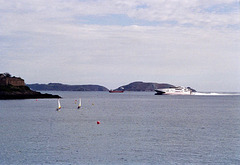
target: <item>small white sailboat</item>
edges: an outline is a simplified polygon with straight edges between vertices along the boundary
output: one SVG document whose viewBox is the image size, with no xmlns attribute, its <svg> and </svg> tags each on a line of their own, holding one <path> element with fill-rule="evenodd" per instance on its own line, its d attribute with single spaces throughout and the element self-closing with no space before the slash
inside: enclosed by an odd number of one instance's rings
<svg viewBox="0 0 240 165">
<path fill-rule="evenodd" d="M 79 109 L 81 108 L 81 98 L 79 98 L 78 110 Z"/>
<path fill-rule="evenodd" d="M 58 106 L 56 110 L 59 111 L 60 111 L 61 107 L 60 100 L 58 98 Z"/>
</svg>

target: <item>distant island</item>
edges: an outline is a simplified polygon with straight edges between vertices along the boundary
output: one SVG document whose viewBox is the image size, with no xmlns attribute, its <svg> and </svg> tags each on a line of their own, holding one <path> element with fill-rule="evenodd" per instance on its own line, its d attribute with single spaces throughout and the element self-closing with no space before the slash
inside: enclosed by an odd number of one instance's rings
<svg viewBox="0 0 240 165">
<path fill-rule="evenodd" d="M 28 87 L 34 90 L 43 91 L 52 91 L 50 90 L 59 91 L 108 91 L 108 89 L 106 87 L 98 85 L 70 85 L 58 83 L 41 84 L 35 83 L 37 84 L 27 84 Z"/>
<path fill-rule="evenodd" d="M 127 85 L 122 86 L 116 89 L 117 90 L 119 90 L 123 88 L 127 91 L 155 91 L 157 89 L 172 88 L 176 88 L 176 86 L 170 84 L 164 83 L 155 83 L 149 82 L 135 81 L 137 82 L 133 82 Z M 196 92 L 196 90 L 191 88 L 192 87 L 186 87 L 189 89 L 193 91 L 194 92 Z"/>
<path fill-rule="evenodd" d="M 43 84 L 39 84 L 35 83 L 37 84 L 27 84 L 27 86 L 34 90 L 41 91 L 52 91 L 50 90 L 59 91 L 109 91 L 109 89 L 103 86 L 97 85 L 71 85 L 56 83 Z M 136 81 L 138 82 L 133 82 L 127 85 L 125 85 L 121 86 L 113 90 L 120 90 L 124 89 L 124 91 L 154 91 L 155 89 L 162 88 L 171 88 L 176 86 L 170 84 L 164 83 L 156 83 L 148 82 Z"/>
<path fill-rule="evenodd" d="M 135 81 L 137 82 L 133 82 L 127 85 L 122 86 L 116 89 L 117 90 L 121 90 L 119 89 L 124 88 L 125 91 L 154 91 L 155 89 L 162 88 L 168 88 L 175 87 L 174 85 L 163 83 L 155 83 L 149 82 Z"/>
<path fill-rule="evenodd" d="M 13 77 L 8 73 L 3 73 L 1 74 L 0 75 L 0 99 L 25 99 L 44 98 L 61 98 L 61 97 L 57 95 L 47 94 L 42 94 L 42 93 L 31 90 L 28 86 L 26 86 L 24 81 L 22 78 L 13 76 Z"/>
</svg>

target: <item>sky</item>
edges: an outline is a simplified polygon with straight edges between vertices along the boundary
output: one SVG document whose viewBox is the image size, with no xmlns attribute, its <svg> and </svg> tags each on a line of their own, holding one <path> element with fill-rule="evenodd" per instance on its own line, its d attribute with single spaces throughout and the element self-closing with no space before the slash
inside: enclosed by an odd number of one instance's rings
<svg viewBox="0 0 240 165">
<path fill-rule="evenodd" d="M 167 83 L 178 86 L 189 86 L 199 91 L 240 92 L 240 0 L 119 0 L 4 0 L 0 0 L 0 73 L 7 72 L 14 76 L 22 77 L 27 84 L 36 83 L 59 83 L 76 85 L 91 84 L 101 85 L 111 89 L 137 81 Z"/>
</svg>

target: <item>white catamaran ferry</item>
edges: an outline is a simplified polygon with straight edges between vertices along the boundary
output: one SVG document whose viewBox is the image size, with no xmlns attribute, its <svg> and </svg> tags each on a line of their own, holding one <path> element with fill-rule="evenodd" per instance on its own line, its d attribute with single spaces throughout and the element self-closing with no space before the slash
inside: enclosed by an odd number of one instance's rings
<svg viewBox="0 0 240 165">
<path fill-rule="evenodd" d="M 158 92 L 154 94 L 156 95 L 191 95 L 194 91 L 195 93 L 195 91 L 188 87 L 184 87 L 178 86 L 180 87 L 175 87 L 167 88 L 157 89 L 154 91 Z"/>
</svg>

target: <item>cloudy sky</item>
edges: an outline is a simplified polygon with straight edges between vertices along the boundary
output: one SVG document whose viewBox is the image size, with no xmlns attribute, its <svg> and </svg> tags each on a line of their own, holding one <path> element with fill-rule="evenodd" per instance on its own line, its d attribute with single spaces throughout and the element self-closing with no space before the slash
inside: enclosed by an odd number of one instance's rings
<svg viewBox="0 0 240 165">
<path fill-rule="evenodd" d="M 20 0 L 0 0 L 0 73 L 8 72 L 13 75 L 23 77 L 26 83 L 41 83 L 58 82 L 68 84 L 95 84 L 102 85 L 108 88 L 115 88 L 136 81 L 167 83 L 175 85 L 190 86 L 199 91 L 240 91 L 240 5 L 239 0 Z"/>
</svg>

